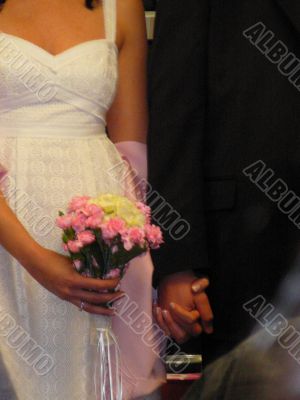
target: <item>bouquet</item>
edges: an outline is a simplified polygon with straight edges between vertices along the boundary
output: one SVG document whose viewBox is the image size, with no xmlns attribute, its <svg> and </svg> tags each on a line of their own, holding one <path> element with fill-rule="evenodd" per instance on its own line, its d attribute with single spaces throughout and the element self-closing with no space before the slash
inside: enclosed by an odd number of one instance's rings
<svg viewBox="0 0 300 400">
<path fill-rule="evenodd" d="M 157 249 L 163 241 L 162 233 L 159 227 L 151 224 L 151 212 L 149 207 L 141 202 L 134 202 L 123 196 L 111 194 L 103 194 L 96 198 L 86 196 L 73 198 L 68 205 L 67 213 L 59 212 L 59 216 L 56 221 L 58 227 L 64 231 L 62 236 L 64 249 L 68 251 L 75 267 L 80 274 L 93 278 L 106 279 L 118 277 L 122 278 L 131 260 L 146 253 L 150 249 Z M 122 400 L 122 381 L 120 367 L 120 354 L 116 338 L 112 331 L 110 322 L 106 323 L 108 316 L 98 320 L 97 355 L 97 363 L 94 376 L 97 400 Z M 111 362 L 115 359 L 115 365 Z"/>
<path fill-rule="evenodd" d="M 125 272 L 130 260 L 148 251 L 149 248 L 157 249 L 163 241 L 160 227 L 150 224 L 151 212 L 149 207 L 140 202 L 133 202 L 123 196 L 108 194 L 104 194 L 95 199 L 86 196 L 73 198 L 69 204 L 67 214 L 60 212 L 56 222 L 63 231 L 63 247 L 69 254 L 78 272 L 84 276 L 103 279 L 122 277 Z"/>
</svg>

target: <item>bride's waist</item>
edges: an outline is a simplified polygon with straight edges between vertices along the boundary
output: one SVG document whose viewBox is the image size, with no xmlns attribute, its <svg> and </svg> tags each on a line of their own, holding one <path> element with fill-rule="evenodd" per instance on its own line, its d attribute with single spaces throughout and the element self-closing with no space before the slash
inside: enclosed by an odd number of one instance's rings
<svg viewBox="0 0 300 400">
<path fill-rule="evenodd" d="M 102 137 L 107 137 L 105 128 L 104 124 L 83 124 L 77 123 L 71 124 L 69 123 L 65 125 L 61 124 L 44 124 L 40 123 L 32 124 L 18 124 L 17 122 L 7 123 L 0 120 L 0 139 L 10 137 L 15 138 L 30 137 L 35 138 L 33 137 L 65 138 L 69 138 Z"/>
</svg>

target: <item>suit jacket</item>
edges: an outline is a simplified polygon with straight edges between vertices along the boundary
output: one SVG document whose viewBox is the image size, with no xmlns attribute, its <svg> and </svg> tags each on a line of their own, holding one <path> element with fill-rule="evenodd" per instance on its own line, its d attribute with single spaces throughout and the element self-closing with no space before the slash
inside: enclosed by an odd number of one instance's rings
<svg viewBox="0 0 300 400">
<path fill-rule="evenodd" d="M 257 295 L 272 299 L 280 283 L 294 262 L 299 246 L 298 216 L 291 215 L 291 206 L 298 207 L 297 198 L 300 194 L 300 77 L 298 73 L 300 53 L 300 4 L 298 0 L 190 0 L 186 2 L 179 0 L 160 0 L 158 8 L 158 17 L 149 70 L 150 129 L 149 148 L 150 183 L 166 202 L 154 203 L 154 216 L 168 227 L 165 232 L 166 245 L 153 254 L 157 280 L 173 272 L 194 268 L 204 271 L 208 268 L 211 281 L 209 293 L 215 316 L 215 333 L 209 344 L 220 353 L 228 350 L 249 333 L 253 322 L 241 305 Z M 166 203 L 191 225 L 189 232 L 180 240 L 175 240 L 167 223 Z M 294 190 L 294 204 L 279 204 L 286 190 L 291 198 Z"/>
<path fill-rule="evenodd" d="M 204 370 L 203 377 L 193 385 L 184 397 L 184 400 L 284 400 L 295 400 L 299 399 L 299 375 L 300 369 L 299 362 L 292 358 L 287 349 L 282 348 L 276 339 L 271 337 L 266 331 L 262 330 L 245 341 L 232 351 L 219 359 L 210 365 Z M 299 318 L 290 322 L 291 325 L 299 329 Z"/>
</svg>

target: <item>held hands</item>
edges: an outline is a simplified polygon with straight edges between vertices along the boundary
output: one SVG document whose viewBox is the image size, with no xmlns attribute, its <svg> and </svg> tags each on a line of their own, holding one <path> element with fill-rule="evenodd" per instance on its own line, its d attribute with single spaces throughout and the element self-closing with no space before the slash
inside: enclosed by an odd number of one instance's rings
<svg viewBox="0 0 300 400">
<path fill-rule="evenodd" d="M 188 340 L 191 336 L 197 336 L 203 331 L 209 334 L 213 332 L 212 322 L 213 315 L 209 301 L 205 291 L 209 284 L 208 278 L 197 278 L 192 271 L 185 271 L 170 275 L 164 278 L 160 284 L 158 290 L 158 305 L 154 307 L 154 314 L 159 325 L 168 336 L 172 336 L 178 343 L 183 343 Z"/>
<path fill-rule="evenodd" d="M 69 302 L 82 309 L 82 302 L 84 305 L 84 311 L 91 313 L 110 316 L 114 315 L 114 310 L 106 307 L 106 303 L 111 302 L 123 296 L 123 292 L 118 291 L 109 294 L 107 291 L 114 290 L 119 283 L 119 279 L 110 279 L 106 280 L 96 279 L 81 276 L 74 268 L 70 259 L 53 251 L 42 248 L 39 252 L 37 257 L 27 265 L 25 267 L 35 280 L 48 290 L 60 298 Z"/>
</svg>

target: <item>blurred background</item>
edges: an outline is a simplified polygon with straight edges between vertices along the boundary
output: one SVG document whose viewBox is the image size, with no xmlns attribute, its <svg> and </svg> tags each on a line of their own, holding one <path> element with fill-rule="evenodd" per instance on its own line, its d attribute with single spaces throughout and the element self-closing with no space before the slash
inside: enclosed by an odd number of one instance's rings
<svg viewBox="0 0 300 400">
<path fill-rule="evenodd" d="M 146 12 L 147 11 L 151 11 L 155 10 L 157 2 L 157 0 L 144 0 L 144 4 Z"/>
</svg>

